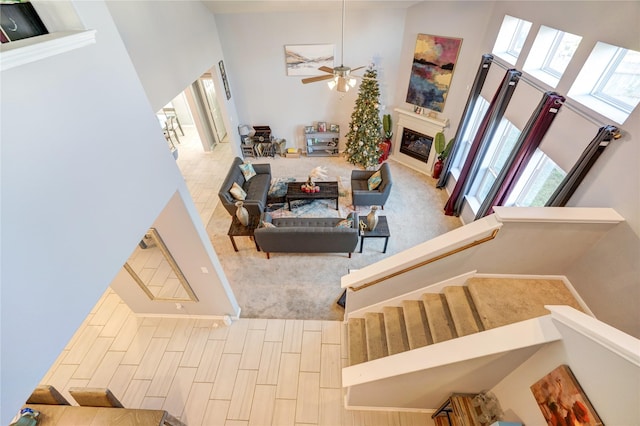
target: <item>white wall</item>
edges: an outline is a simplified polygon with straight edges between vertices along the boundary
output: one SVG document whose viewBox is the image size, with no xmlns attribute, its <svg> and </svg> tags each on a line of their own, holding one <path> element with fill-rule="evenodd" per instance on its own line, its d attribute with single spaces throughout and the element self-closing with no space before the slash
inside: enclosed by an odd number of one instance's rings
<svg viewBox="0 0 640 426">
<path fill-rule="evenodd" d="M 597 40 L 640 51 L 640 2 L 577 2 L 571 1 L 549 2 L 424 2 L 409 9 L 403 43 L 402 64 L 398 76 L 397 103 L 403 100 L 409 73 L 409 59 L 414 47 L 416 34 L 420 32 L 461 37 L 463 42 L 444 112 L 439 116 L 451 119 L 451 128 L 444 132 L 449 138 L 454 135 L 482 55 L 491 51 L 505 14 L 533 22 L 530 34 L 517 65 L 520 70 L 539 27 L 544 25 L 581 35 L 583 39 L 574 58 L 567 69 L 556 90 L 565 95 Z M 638 337 L 640 327 L 640 317 L 635 314 L 637 301 L 640 297 L 640 271 L 637 260 L 640 246 L 640 146 L 636 140 L 640 132 L 640 108 L 636 108 L 623 125 L 618 125 L 625 137 L 611 143 L 596 163 L 570 201 L 568 206 L 585 207 L 612 207 L 627 220 L 627 224 L 619 226 L 615 233 L 610 233 L 586 255 L 564 271 L 599 319 Z M 564 106 L 541 145 L 541 149 L 567 171 L 595 135 L 599 126 L 613 123 L 605 118 L 599 123 L 592 123 Z M 521 80 L 506 114 L 520 125 L 525 119 L 521 112 L 531 110 L 541 98 L 541 92 L 537 92 Z M 472 221 L 475 214 L 466 206 L 462 217 L 465 223 Z M 504 75 L 504 70 L 494 65 L 490 71 L 498 76 Z"/>
<path fill-rule="evenodd" d="M 413 105 L 406 103 L 406 98 L 415 45 L 418 34 L 427 34 L 459 38 L 463 39 L 457 62 L 444 108 L 442 113 L 438 113 L 438 118 L 450 120 L 450 128 L 444 131 L 447 140 L 454 137 L 472 84 L 483 53 L 486 53 L 485 34 L 489 29 L 486 24 L 490 18 L 494 6 L 493 2 L 471 1 L 426 1 L 407 9 L 407 19 L 401 46 L 401 56 L 397 82 L 395 103 L 402 108 L 413 111 Z"/>
<path fill-rule="evenodd" d="M 635 314 L 640 296 L 640 267 L 637 261 L 640 251 L 640 150 L 637 139 L 640 134 L 640 108 L 636 108 L 624 124 L 618 125 L 624 136 L 610 144 L 595 164 L 567 205 L 577 207 L 612 207 L 626 219 L 627 223 L 620 226 L 564 272 L 598 318 L 634 336 L 639 336 L 640 316 Z M 572 82 L 597 41 L 601 41 L 640 51 L 640 30 L 637 23 L 640 19 L 640 2 L 560 2 L 546 3 L 542 9 L 539 2 L 497 2 L 490 23 L 485 45 L 491 45 L 505 14 L 533 22 L 529 37 L 517 65 L 521 70 L 527 52 L 541 24 L 583 36 L 575 56 L 558 85 L 557 92 L 566 95 Z M 567 171 L 597 132 L 599 125 L 588 121 L 564 106 L 541 145 L 541 149 Z M 601 125 L 614 123 L 602 117 Z M 508 109 L 523 107 L 520 103 L 512 105 Z"/>
<path fill-rule="evenodd" d="M 169 151 L 154 113 L 180 90 L 173 88 L 151 105 L 105 4 L 99 1 L 74 3 L 79 17 L 87 28 L 97 30 L 96 44 L 2 72 L 2 170 L 2 205 L 1 232 L 2 254 L 1 349 L 2 364 L 0 421 L 7 424 L 51 365 L 117 273 L 141 237 L 177 192 L 184 201 L 182 218 L 194 222 L 191 243 L 203 245 L 208 238 L 179 171 Z M 228 313 L 229 297 L 221 314 Z"/>
<path fill-rule="evenodd" d="M 555 90 L 565 96 L 584 62 L 597 42 L 601 41 L 634 50 L 640 51 L 640 28 L 637 24 L 640 19 L 640 2 L 611 2 L 599 1 L 576 2 L 570 1 L 546 2 L 542 8 L 539 2 L 496 2 L 485 45 L 491 47 L 503 18 L 506 14 L 533 22 L 528 41 L 516 65 L 518 69 L 522 69 L 526 54 L 540 26 L 544 25 L 582 36 L 583 38 L 572 60 Z M 640 108 L 636 108 L 623 125 L 617 126 L 624 132 L 624 138 L 612 143 L 598 161 L 570 202 L 570 206 L 593 207 L 613 207 L 626 218 L 636 235 L 640 235 L 640 165 L 640 147 L 636 140 L 640 134 Z M 567 117 L 564 125 L 565 129 L 574 129 L 582 126 L 599 127 L 593 124 Z M 558 138 L 553 144 L 575 144 L 580 142 L 564 138 Z M 615 124 L 611 120 L 601 117 L 601 124 Z M 576 132 L 569 130 L 564 134 L 569 137 Z M 561 115 L 573 115 L 569 110 Z M 551 141 L 544 140 L 544 144 L 551 145 Z M 547 152 L 553 157 L 555 152 Z"/>
<path fill-rule="evenodd" d="M 170 1 L 155 2 L 145 1 L 108 1 L 107 5 L 129 54 L 154 111 L 159 110 L 210 68 L 217 64 L 222 50 L 217 36 L 216 23 L 212 14 L 201 2 L 195 1 L 190 2 Z"/>
<path fill-rule="evenodd" d="M 224 59 L 216 22 L 213 15 L 205 5 L 198 1 L 108 1 L 107 4 L 154 111 L 158 110 L 186 89 L 204 73 L 211 70 L 216 94 L 224 94 L 224 88 L 218 74 L 218 62 Z M 227 100 L 225 95 L 218 95 L 218 99 L 227 130 L 235 152 L 240 154 L 239 142 L 237 113 L 232 89 L 232 100 Z"/>
<path fill-rule="evenodd" d="M 284 46 L 292 44 L 336 44 L 336 65 L 340 65 L 341 6 L 337 1 L 335 10 L 324 11 L 252 14 L 225 14 L 215 16 L 224 52 L 226 69 L 231 89 L 232 98 L 239 113 L 240 122 L 252 125 L 270 125 L 274 136 L 287 139 L 287 147 L 304 147 L 302 127 L 320 121 L 339 124 L 341 129 L 341 147 L 344 148 L 344 135 L 347 130 L 357 93 L 355 89 L 345 94 L 329 90 L 325 82 L 302 85 L 300 76 L 286 76 Z M 381 103 L 391 112 L 394 99 L 401 41 L 405 14 L 405 9 L 383 9 L 350 11 L 347 3 L 344 49 L 344 65 L 352 67 L 367 66 L 373 59 L 378 65 L 378 79 L 381 91 Z M 363 75 L 364 70 L 358 70 L 355 75 Z"/>
<path fill-rule="evenodd" d="M 504 419 L 508 421 L 515 421 L 530 425 L 541 425 L 546 423 L 529 387 L 561 364 L 567 364 L 604 424 L 609 425 L 636 425 L 640 423 L 640 413 L 637 403 L 640 393 L 640 386 L 638 382 L 638 366 L 631 362 L 617 355 L 610 349 L 581 334 L 561 323 L 556 322 L 556 326 L 563 337 L 562 341 L 552 343 L 541 349 L 492 389 L 505 412 Z"/>
</svg>

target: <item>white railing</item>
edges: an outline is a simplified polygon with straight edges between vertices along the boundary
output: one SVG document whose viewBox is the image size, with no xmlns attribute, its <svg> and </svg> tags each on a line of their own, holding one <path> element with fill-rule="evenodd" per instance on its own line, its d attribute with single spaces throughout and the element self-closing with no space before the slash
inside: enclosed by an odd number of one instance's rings
<svg viewBox="0 0 640 426">
<path fill-rule="evenodd" d="M 590 316 L 580 312 L 568 306 L 547 305 L 545 308 L 551 311 L 551 316 L 554 322 L 560 323 L 572 329 L 576 332 L 592 341 L 616 356 L 626 360 L 640 368 L 640 340 L 633 337 Z"/>
<path fill-rule="evenodd" d="M 364 309 L 380 302 L 450 278 L 471 271 L 482 273 L 515 274 L 564 275 L 569 266 L 613 227 L 624 220 L 615 210 L 607 208 L 533 208 L 495 207 L 495 213 L 353 272 L 342 277 L 341 286 L 347 290 L 346 320 L 353 311 Z"/>
<path fill-rule="evenodd" d="M 421 409 L 438 407 L 447 395 L 465 389 L 490 389 L 543 345 L 560 340 L 561 336 L 553 324 L 551 316 L 547 315 L 408 351 L 344 368 L 342 372 L 342 385 L 349 389 L 346 405 L 351 408 L 386 407 L 390 409 Z"/>
</svg>

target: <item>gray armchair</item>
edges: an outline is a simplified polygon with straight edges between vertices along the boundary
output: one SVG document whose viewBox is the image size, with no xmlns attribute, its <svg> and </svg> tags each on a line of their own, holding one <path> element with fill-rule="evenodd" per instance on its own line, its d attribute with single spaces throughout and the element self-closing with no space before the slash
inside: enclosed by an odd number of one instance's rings
<svg viewBox="0 0 640 426">
<path fill-rule="evenodd" d="M 368 206 L 375 205 L 383 208 L 389 196 L 392 185 L 392 179 L 388 162 L 381 165 L 380 169 L 382 181 L 376 189 L 369 191 L 367 182 L 370 177 L 376 171 L 353 170 L 351 176 L 351 187 L 353 206 Z"/>
</svg>

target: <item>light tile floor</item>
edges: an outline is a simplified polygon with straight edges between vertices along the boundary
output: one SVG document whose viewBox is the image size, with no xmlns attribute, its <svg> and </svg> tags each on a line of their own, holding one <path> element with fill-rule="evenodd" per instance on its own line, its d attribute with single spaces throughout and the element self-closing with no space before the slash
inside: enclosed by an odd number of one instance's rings
<svg viewBox="0 0 640 426">
<path fill-rule="evenodd" d="M 213 320 L 137 317 L 112 290 L 107 290 L 42 380 L 43 384 L 53 384 L 68 400 L 73 401 L 67 390 L 74 386 L 109 387 L 126 407 L 164 409 L 191 426 L 282 425 L 434 425 L 427 413 L 344 410 L 341 383 L 341 367 L 346 364 L 346 331 L 343 323 L 336 321 L 241 319 L 228 327 Z M 228 144 L 220 144 L 210 153 L 203 152 L 192 128 L 185 127 L 186 137 L 181 137 L 178 162 L 204 222 L 208 222 L 217 202 L 217 191 L 226 170 L 220 166 L 233 156 Z"/>
</svg>

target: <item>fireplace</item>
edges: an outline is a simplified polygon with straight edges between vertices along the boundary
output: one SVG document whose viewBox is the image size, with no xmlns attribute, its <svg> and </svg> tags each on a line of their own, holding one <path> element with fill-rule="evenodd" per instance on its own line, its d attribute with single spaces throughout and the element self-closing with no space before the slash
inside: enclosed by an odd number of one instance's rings
<svg viewBox="0 0 640 426">
<path fill-rule="evenodd" d="M 433 168 L 436 155 L 433 144 L 433 139 L 438 132 L 443 132 L 449 123 L 447 119 L 440 118 L 426 115 L 418 114 L 414 112 L 396 108 L 395 110 L 398 114 L 398 118 L 396 130 L 394 135 L 393 152 L 395 160 L 422 173 L 429 173 Z"/>
<path fill-rule="evenodd" d="M 429 155 L 433 141 L 433 138 L 410 129 L 404 128 L 403 130 L 400 148 L 400 152 L 421 161 L 428 163 Z"/>
</svg>

